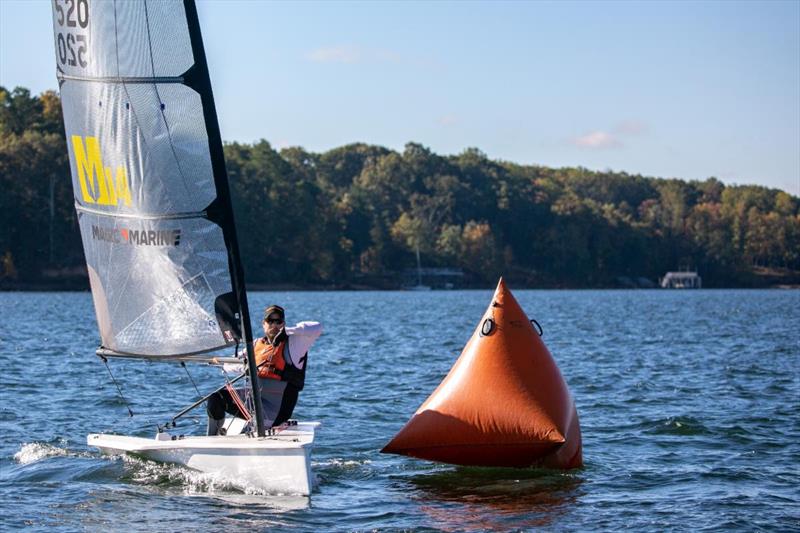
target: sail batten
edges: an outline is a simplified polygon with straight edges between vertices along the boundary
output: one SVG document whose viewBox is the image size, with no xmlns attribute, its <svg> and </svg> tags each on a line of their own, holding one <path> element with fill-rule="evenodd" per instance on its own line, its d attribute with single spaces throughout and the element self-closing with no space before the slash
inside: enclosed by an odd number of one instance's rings
<svg viewBox="0 0 800 533">
<path fill-rule="evenodd" d="M 105 358 L 138 359 L 144 359 L 171 362 L 181 361 L 192 362 L 222 364 L 228 363 L 235 364 L 242 364 L 242 359 L 238 357 L 215 355 L 215 353 L 227 348 L 225 345 L 198 352 L 173 355 L 163 355 L 155 356 L 137 353 L 118 352 L 101 346 L 96 351 L 96 355 Z"/>
<path fill-rule="evenodd" d="M 160 77 L 156 78 L 142 77 L 121 77 L 117 76 L 105 77 L 93 77 L 85 76 L 65 75 L 59 72 L 57 75 L 58 81 L 73 81 L 105 83 L 114 83 L 121 84 L 128 83 L 132 84 L 143 83 L 149 84 L 156 83 L 162 84 L 175 83 L 185 84 L 186 80 L 184 76 L 172 77 Z"/>
<path fill-rule="evenodd" d="M 192 218 L 209 218 L 207 211 L 179 213 L 164 215 L 131 214 L 121 213 L 108 213 L 100 210 L 92 209 L 83 205 L 76 203 L 75 206 L 76 211 L 103 216 L 113 217 L 120 219 L 155 220 L 172 220 Z"/>
<path fill-rule="evenodd" d="M 173 359 L 216 351 L 246 341 L 244 320 L 248 315 L 222 148 L 207 69 L 192 1 L 53 0 L 54 41 L 75 201 L 103 351 L 110 356 Z"/>
</svg>

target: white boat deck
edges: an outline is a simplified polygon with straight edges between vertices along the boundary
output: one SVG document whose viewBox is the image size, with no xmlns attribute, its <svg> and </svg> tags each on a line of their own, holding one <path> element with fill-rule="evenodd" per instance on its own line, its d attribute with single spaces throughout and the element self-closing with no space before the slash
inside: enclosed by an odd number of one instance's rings
<svg viewBox="0 0 800 533">
<path fill-rule="evenodd" d="M 90 446 L 116 449 L 121 451 L 137 453 L 146 450 L 159 450 L 179 448 L 216 449 L 259 449 L 282 448 L 298 448 L 313 444 L 315 428 L 321 425 L 317 422 L 309 422 L 291 426 L 275 434 L 262 437 L 252 437 L 248 435 L 202 436 L 175 436 L 168 433 L 162 433 L 156 439 L 108 434 L 88 434 L 87 442 Z"/>
</svg>

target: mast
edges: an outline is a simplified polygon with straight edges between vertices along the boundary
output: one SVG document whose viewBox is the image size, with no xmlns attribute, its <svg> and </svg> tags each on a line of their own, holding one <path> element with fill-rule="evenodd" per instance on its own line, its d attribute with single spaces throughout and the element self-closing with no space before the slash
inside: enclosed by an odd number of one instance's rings
<svg viewBox="0 0 800 533">
<path fill-rule="evenodd" d="M 232 204 L 219 127 L 202 39 L 195 0 L 184 0 L 188 26 L 196 65 L 185 75 L 186 84 L 196 90 L 201 96 L 208 136 L 211 159 L 218 196 L 207 211 L 209 220 L 220 220 L 228 250 L 233 289 L 239 304 L 240 323 L 246 350 L 248 374 L 254 398 L 254 407 L 258 437 L 265 437 L 263 408 L 260 397 L 260 387 L 253 346 L 253 338 L 243 270 L 241 262 L 232 207 Z M 229 209 L 222 209 L 227 205 Z"/>
<path fill-rule="evenodd" d="M 420 258 L 420 254 L 419 245 L 417 242 L 416 247 L 416 253 L 417 267 L 418 281 L 417 285 L 420 286 L 422 285 L 421 263 Z"/>
</svg>

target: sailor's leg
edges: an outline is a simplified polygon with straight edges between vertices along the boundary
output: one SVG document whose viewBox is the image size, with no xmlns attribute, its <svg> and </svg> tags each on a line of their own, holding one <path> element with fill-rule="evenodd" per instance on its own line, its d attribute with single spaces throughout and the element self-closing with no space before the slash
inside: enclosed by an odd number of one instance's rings
<svg viewBox="0 0 800 533">
<path fill-rule="evenodd" d="M 279 410 L 273 423 L 274 427 L 281 424 L 290 419 L 298 399 L 299 392 L 296 387 L 287 384 L 286 388 L 283 395 Z"/>
<path fill-rule="evenodd" d="M 220 430 L 223 429 L 225 420 L 224 418 L 220 419 L 215 419 L 209 416 L 207 426 L 207 436 L 215 436 L 220 434 Z"/>
<path fill-rule="evenodd" d="M 233 404 L 232 400 L 229 393 L 226 389 L 222 389 L 210 397 L 206 403 L 208 418 L 207 435 L 211 436 L 218 435 L 223 427 L 225 419 L 225 414 L 229 409 L 229 405 Z"/>
<path fill-rule="evenodd" d="M 282 381 L 267 379 L 260 380 L 260 382 L 264 421 L 264 427 L 269 428 L 275 425 L 275 421 L 278 417 L 287 383 Z"/>
</svg>

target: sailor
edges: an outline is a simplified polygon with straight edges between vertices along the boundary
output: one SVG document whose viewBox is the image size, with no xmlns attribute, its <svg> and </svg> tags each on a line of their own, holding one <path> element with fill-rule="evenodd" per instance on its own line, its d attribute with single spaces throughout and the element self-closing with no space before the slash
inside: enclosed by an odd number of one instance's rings
<svg viewBox="0 0 800 533">
<path fill-rule="evenodd" d="M 276 304 L 265 308 L 263 323 L 264 337 L 258 339 L 253 343 L 258 373 L 265 428 L 277 426 L 288 420 L 291 416 L 297 401 L 299 392 L 303 389 L 307 364 L 308 351 L 322 332 L 322 326 L 319 322 L 307 321 L 301 322 L 292 327 L 285 327 L 285 310 Z M 226 387 L 210 397 L 207 403 L 208 423 L 208 435 L 225 434 L 224 425 L 225 413 L 241 416 L 241 399 L 244 395 L 244 389 L 236 389 L 234 396 Z"/>
</svg>

